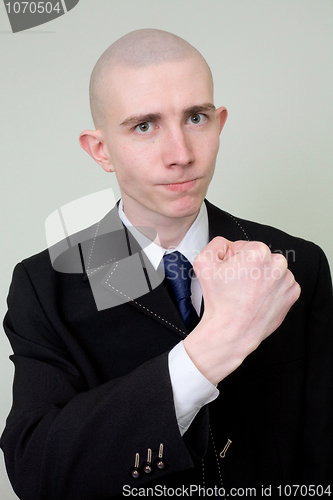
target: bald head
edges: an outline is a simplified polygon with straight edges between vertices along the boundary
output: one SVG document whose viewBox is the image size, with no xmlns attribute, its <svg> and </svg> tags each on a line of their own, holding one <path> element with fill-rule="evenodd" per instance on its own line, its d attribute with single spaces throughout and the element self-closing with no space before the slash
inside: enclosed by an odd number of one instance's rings
<svg viewBox="0 0 333 500">
<path fill-rule="evenodd" d="M 153 29 L 141 29 L 129 33 L 119 39 L 110 46 L 102 55 L 97 62 L 91 75 L 90 84 L 90 103 L 93 120 L 96 128 L 103 128 L 106 117 L 106 98 L 108 83 L 119 67 L 140 68 L 147 66 L 159 65 L 165 63 L 181 61 L 190 58 L 197 58 L 199 63 L 204 65 L 211 79 L 211 73 L 208 65 L 202 55 L 191 45 L 183 39 L 171 33 L 165 31 Z"/>
</svg>

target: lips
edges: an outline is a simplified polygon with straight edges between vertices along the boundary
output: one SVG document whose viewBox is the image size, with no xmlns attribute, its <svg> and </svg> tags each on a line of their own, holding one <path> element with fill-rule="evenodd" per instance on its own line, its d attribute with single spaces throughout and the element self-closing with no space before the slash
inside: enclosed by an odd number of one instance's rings
<svg viewBox="0 0 333 500">
<path fill-rule="evenodd" d="M 196 182 L 197 179 L 193 179 L 188 181 L 175 183 L 165 184 L 162 185 L 168 190 L 180 192 L 185 191 L 193 187 Z"/>
</svg>

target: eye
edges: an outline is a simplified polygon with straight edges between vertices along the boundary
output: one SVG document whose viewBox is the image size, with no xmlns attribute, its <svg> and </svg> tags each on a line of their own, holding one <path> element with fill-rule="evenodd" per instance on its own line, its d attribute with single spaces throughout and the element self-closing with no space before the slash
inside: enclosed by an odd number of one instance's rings
<svg viewBox="0 0 333 500">
<path fill-rule="evenodd" d="M 135 130 L 141 133 L 146 133 L 151 131 L 153 127 L 153 122 L 144 122 L 142 123 L 141 123 L 135 127 Z"/>
<path fill-rule="evenodd" d="M 196 125 L 197 124 L 201 124 L 206 120 L 207 116 L 201 113 L 194 113 L 189 117 L 187 121 L 191 123 Z"/>
</svg>

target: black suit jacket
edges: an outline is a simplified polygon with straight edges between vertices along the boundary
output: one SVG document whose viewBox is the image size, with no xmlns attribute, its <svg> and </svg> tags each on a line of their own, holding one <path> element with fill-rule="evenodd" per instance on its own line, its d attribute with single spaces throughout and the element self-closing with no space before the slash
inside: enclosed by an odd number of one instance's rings
<svg viewBox="0 0 333 500">
<path fill-rule="evenodd" d="M 128 492 L 130 488 L 155 487 L 158 495 L 163 485 L 174 488 L 223 485 L 227 493 L 233 488 L 256 488 L 256 496 L 260 498 L 262 485 L 272 487 L 271 498 L 279 498 L 277 485 L 299 484 L 328 486 L 333 476 L 333 403 L 332 288 L 327 261 L 322 251 L 315 245 L 270 227 L 238 219 L 206 202 L 208 210 L 210 238 L 221 235 L 231 240 L 247 239 L 263 241 L 274 251 L 282 252 L 289 259 L 289 266 L 302 288 L 301 297 L 289 312 L 282 325 L 249 356 L 238 369 L 219 384 L 220 396 L 201 410 L 185 435 L 181 438 L 176 419 L 168 368 L 168 352 L 188 334 L 160 276 L 153 270 L 142 252 L 120 223 L 116 208 L 98 224 L 55 246 L 50 253 L 45 251 L 24 261 L 16 267 L 8 299 L 9 309 L 5 319 L 5 329 L 15 354 L 11 358 L 15 365 L 14 401 L 1 441 L 9 477 L 18 496 L 25 500 L 90 500 L 107 499 Z M 129 473 L 138 452 L 141 466 L 151 448 L 154 462 L 162 442 L 168 467 L 134 480 Z M 219 457 L 229 439 L 231 443 L 223 458 Z"/>
</svg>

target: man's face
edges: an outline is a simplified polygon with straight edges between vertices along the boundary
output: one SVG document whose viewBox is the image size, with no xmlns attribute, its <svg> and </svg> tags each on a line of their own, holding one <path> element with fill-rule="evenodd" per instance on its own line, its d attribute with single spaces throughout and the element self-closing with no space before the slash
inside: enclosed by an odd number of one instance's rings
<svg viewBox="0 0 333 500">
<path fill-rule="evenodd" d="M 103 132 L 104 147 L 110 162 L 110 169 L 115 171 L 122 195 L 125 213 L 133 223 L 152 223 L 154 226 L 171 222 L 171 219 L 192 216 L 198 212 L 205 196 L 214 171 L 216 157 L 219 146 L 219 135 L 226 117 L 225 108 L 220 108 L 217 112 L 213 106 L 212 83 L 208 72 L 203 63 L 194 58 L 178 62 L 171 62 L 160 65 L 134 69 L 121 67 L 112 73 L 107 91 L 106 103 L 107 109 L 107 124 Z"/>
</svg>

